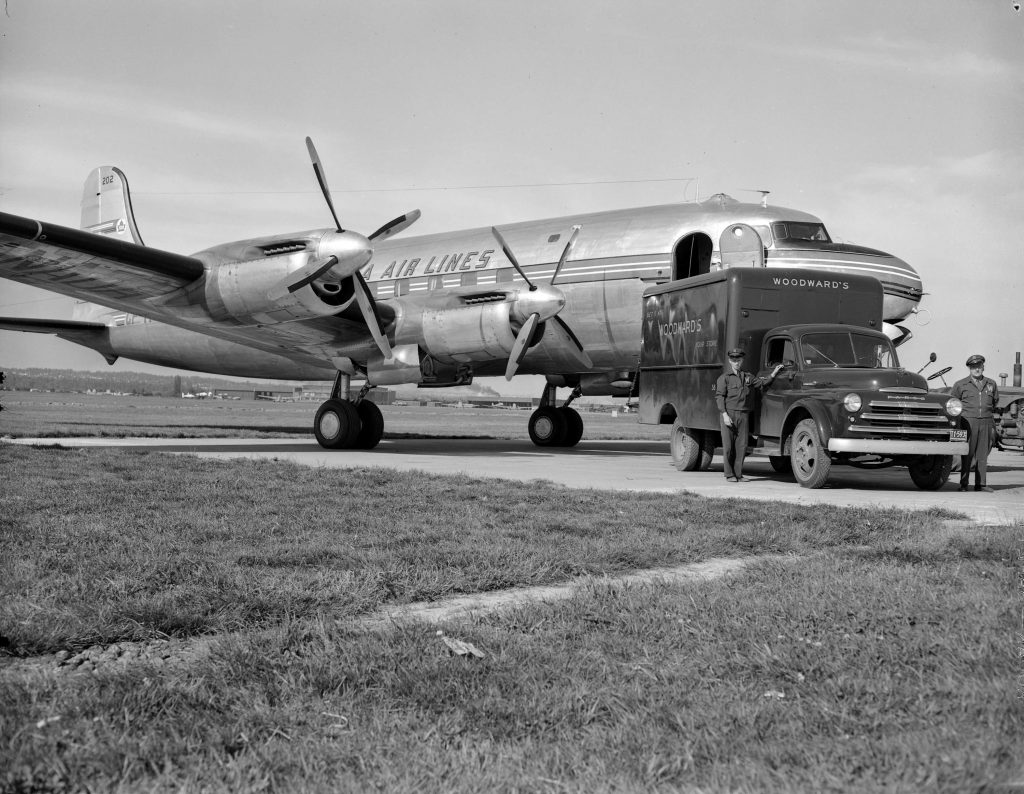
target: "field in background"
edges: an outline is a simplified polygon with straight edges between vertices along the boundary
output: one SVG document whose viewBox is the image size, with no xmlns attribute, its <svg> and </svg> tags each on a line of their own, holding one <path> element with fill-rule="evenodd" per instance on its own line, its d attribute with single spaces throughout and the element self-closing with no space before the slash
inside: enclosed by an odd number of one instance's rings
<svg viewBox="0 0 1024 794">
<path fill-rule="evenodd" d="M 312 437 L 312 423 L 319 401 L 286 402 L 196 399 L 108 395 L 0 391 L 0 436 L 24 437 L 129 436 L 173 438 L 186 437 Z M 531 411 L 501 408 L 402 406 L 380 406 L 385 420 L 385 438 L 416 437 L 461 437 L 528 438 L 527 423 Z M 661 439 L 668 440 L 668 427 L 639 425 L 635 412 L 613 416 L 611 412 L 582 411 L 585 427 L 583 439 Z"/>
</svg>

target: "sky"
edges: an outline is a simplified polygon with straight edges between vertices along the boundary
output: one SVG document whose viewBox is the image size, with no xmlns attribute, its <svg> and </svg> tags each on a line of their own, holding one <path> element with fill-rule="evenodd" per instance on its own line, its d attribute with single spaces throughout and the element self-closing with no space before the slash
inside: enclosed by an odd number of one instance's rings
<svg viewBox="0 0 1024 794">
<path fill-rule="evenodd" d="M 630 0 L 326 0 L 322 2 L 6 0 L 0 19 L 0 211 L 78 227 L 83 179 L 98 164 L 115 165 L 127 173 L 140 232 L 148 245 L 186 254 L 230 240 L 332 226 L 303 142 L 307 134 L 315 140 L 343 226 L 367 232 L 413 207 L 424 213 L 409 235 L 617 208 L 687 201 L 721 192 L 749 201 L 766 188 L 770 202 L 822 217 L 834 239 L 880 249 L 908 261 L 924 279 L 921 314 L 905 321 L 915 336 L 899 349 L 904 366 L 917 370 L 934 350 L 952 378 L 965 376 L 968 355 L 985 354 L 991 378 L 1007 372 L 1024 344 L 1024 14 L 1009 0 Z M 100 354 L 48 336 L 0 331 L 0 366 L 108 369 Z M 0 315 L 70 319 L 72 300 L 0 279 Z M 486 382 L 510 395 L 540 379 Z M 122 359 L 114 369 L 174 372 Z"/>
</svg>

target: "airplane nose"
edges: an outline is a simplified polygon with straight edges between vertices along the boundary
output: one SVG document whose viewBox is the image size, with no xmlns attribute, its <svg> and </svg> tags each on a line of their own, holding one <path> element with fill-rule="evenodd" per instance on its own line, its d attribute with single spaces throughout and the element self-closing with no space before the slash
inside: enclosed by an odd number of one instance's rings
<svg viewBox="0 0 1024 794">
<path fill-rule="evenodd" d="M 884 321 L 893 322 L 904 319 L 917 309 L 923 294 L 923 283 L 915 269 L 902 259 L 891 256 L 886 264 L 890 271 L 888 275 L 878 275 L 884 291 L 883 308 Z"/>
<path fill-rule="evenodd" d="M 887 322 L 894 323 L 905 318 L 917 308 L 923 294 L 922 280 L 913 267 L 903 260 L 883 251 L 850 244 L 801 242 L 796 244 L 786 240 L 785 248 L 769 249 L 766 265 L 773 266 L 813 268 L 829 270 L 839 273 L 869 275 L 879 280 L 883 288 L 883 319 Z"/>
</svg>

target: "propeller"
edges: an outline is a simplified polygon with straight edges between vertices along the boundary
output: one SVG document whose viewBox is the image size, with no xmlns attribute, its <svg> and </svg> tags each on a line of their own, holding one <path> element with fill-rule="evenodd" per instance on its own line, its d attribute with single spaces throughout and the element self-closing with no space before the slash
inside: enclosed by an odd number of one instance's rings
<svg viewBox="0 0 1024 794">
<path fill-rule="evenodd" d="M 360 270 L 372 257 L 372 243 L 385 240 L 404 230 L 420 218 L 421 212 L 417 209 L 393 219 L 367 237 L 343 228 L 336 212 L 322 162 L 311 139 L 307 136 L 305 141 L 316 177 L 335 224 L 336 232 L 325 234 L 318 247 L 326 256 L 311 261 L 290 273 L 269 291 L 271 299 L 278 300 L 323 277 L 336 268 L 337 277 L 351 279 L 353 292 L 362 315 L 372 337 L 386 359 L 392 359 L 392 350 L 383 329 L 384 325 L 372 295 Z"/>
<path fill-rule="evenodd" d="M 516 337 L 506 368 L 505 377 L 510 381 L 524 358 L 540 322 L 550 319 L 554 321 L 550 326 L 545 322 L 544 334 L 549 327 L 584 370 L 591 368 L 593 364 L 578 339 L 565 322 L 557 316 L 565 304 L 564 293 L 553 285 L 573 246 L 580 230 L 577 224 L 563 250 L 549 284 L 542 287 L 531 282 L 509 246 L 496 227 L 492 227 L 491 231 L 505 255 L 528 286 L 528 294 L 517 299 L 517 309 L 526 317 Z"/>
</svg>

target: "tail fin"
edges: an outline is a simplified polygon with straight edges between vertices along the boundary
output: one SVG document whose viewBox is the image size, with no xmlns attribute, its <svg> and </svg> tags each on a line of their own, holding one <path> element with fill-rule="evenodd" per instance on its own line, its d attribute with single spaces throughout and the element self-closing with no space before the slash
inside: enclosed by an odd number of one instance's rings
<svg viewBox="0 0 1024 794">
<path fill-rule="evenodd" d="M 113 238 L 144 245 L 134 219 L 127 179 L 120 169 L 110 166 L 101 166 L 90 173 L 85 182 L 81 207 L 81 229 Z"/>
</svg>

